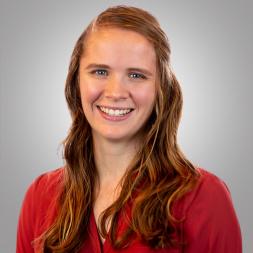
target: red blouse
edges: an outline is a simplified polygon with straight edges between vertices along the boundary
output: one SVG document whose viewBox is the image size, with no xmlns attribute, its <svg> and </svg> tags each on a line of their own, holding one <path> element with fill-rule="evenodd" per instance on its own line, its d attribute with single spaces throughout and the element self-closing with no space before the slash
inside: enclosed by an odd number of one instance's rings
<svg viewBox="0 0 253 253">
<path fill-rule="evenodd" d="M 125 253 L 129 252 L 146 253 L 212 253 L 241 253 L 242 249 L 241 234 L 239 225 L 232 202 L 230 194 L 224 182 L 214 175 L 202 169 L 199 169 L 201 176 L 197 187 L 192 191 L 186 194 L 175 207 L 174 211 L 175 217 L 182 217 L 182 215 L 186 218 L 182 224 L 183 230 L 182 238 L 189 243 L 184 248 L 176 249 L 161 249 L 155 250 L 150 248 L 138 240 L 134 240 L 130 246 L 119 251 L 113 249 L 108 239 L 101 245 L 93 212 L 91 215 L 87 237 L 84 241 L 83 246 L 79 253 L 114 253 L 118 252 Z M 17 235 L 17 240 L 16 253 L 30 253 L 39 252 L 33 246 L 33 241 L 50 225 L 55 217 L 57 208 L 55 199 L 56 200 L 62 178 L 63 169 L 61 168 L 56 170 L 42 175 L 35 180 L 29 188 L 24 199 L 19 219 Z M 123 220 L 119 220 L 121 230 L 125 228 Z"/>
</svg>

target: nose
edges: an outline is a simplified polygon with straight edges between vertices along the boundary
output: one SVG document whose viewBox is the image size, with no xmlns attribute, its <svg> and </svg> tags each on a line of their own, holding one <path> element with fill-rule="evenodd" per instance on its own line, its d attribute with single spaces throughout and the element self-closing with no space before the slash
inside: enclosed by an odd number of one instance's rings
<svg viewBox="0 0 253 253">
<path fill-rule="evenodd" d="M 107 81 L 104 92 L 105 96 L 106 97 L 115 100 L 119 100 L 127 98 L 128 94 L 128 92 L 124 83 L 124 79 L 118 76 L 111 76 L 111 78 L 108 78 Z"/>
</svg>

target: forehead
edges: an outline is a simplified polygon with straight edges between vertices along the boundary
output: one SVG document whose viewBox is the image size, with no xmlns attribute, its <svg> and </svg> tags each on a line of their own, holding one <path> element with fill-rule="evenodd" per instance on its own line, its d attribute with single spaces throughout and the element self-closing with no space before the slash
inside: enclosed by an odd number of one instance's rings
<svg viewBox="0 0 253 253">
<path fill-rule="evenodd" d="M 155 64 L 156 60 L 156 56 L 154 47 L 152 43 L 147 40 L 144 36 L 136 32 L 124 29 L 116 28 L 100 28 L 94 30 L 90 32 L 84 43 L 84 50 L 83 57 L 84 59 L 105 60 L 116 58 L 119 62 L 126 61 L 132 61 L 133 63 L 150 64 Z"/>
</svg>

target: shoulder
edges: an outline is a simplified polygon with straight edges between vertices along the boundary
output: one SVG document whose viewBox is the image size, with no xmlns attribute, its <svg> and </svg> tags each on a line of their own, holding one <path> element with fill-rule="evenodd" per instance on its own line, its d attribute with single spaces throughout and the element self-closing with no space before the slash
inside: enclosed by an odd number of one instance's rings
<svg viewBox="0 0 253 253">
<path fill-rule="evenodd" d="M 228 189 L 227 186 L 226 186 L 224 181 L 214 174 L 202 168 L 199 168 L 197 169 L 200 174 L 200 182 L 201 186 L 212 186 L 210 185 L 221 187 L 226 187 L 224 188 L 227 192 Z"/>
<path fill-rule="evenodd" d="M 26 192 L 25 197 L 23 201 L 23 206 L 28 205 L 34 205 L 38 208 L 44 205 L 48 205 L 52 201 L 54 197 L 56 198 L 61 187 L 63 182 L 64 170 L 64 168 L 58 168 L 58 169 L 48 172 L 42 174 L 33 180 L 33 181 L 28 188 Z"/>
<path fill-rule="evenodd" d="M 241 235 L 238 221 L 229 190 L 224 181 L 215 175 L 201 168 L 198 169 L 200 175 L 199 180 L 195 188 L 191 192 L 187 194 L 183 200 L 184 227 L 186 239 L 189 243 L 189 250 L 186 252 L 194 252 L 197 248 L 202 252 L 241 252 Z"/>
<path fill-rule="evenodd" d="M 52 186 L 60 182 L 58 181 L 61 180 L 64 172 L 64 167 L 62 167 L 48 172 L 46 172 L 38 176 L 32 183 L 35 187 L 40 187 L 45 185 Z"/>
<path fill-rule="evenodd" d="M 29 211 L 32 212 L 41 211 L 42 208 L 47 209 L 49 205 L 53 202 L 56 202 L 56 197 L 57 199 L 58 195 L 62 188 L 64 175 L 64 168 L 62 167 L 42 174 L 35 179 L 34 180 L 30 185 L 27 190 L 23 201 L 23 205 L 22 208 L 25 209 L 29 206 Z"/>
<path fill-rule="evenodd" d="M 39 176 L 32 182 L 27 191 L 23 203 L 23 209 L 27 210 L 38 220 L 46 214 L 50 213 L 51 217 L 53 214 L 53 210 L 55 210 L 58 202 L 58 198 L 61 191 L 63 185 L 64 173 L 64 168 L 59 168 L 49 172 L 44 173 Z"/>
<path fill-rule="evenodd" d="M 53 193 L 53 192 L 58 190 L 63 181 L 64 173 L 64 167 L 62 167 L 42 174 L 35 179 L 31 184 L 28 189 L 27 193 L 32 192 L 36 194 L 40 194 L 43 195 L 46 193 Z"/>
<path fill-rule="evenodd" d="M 229 199 L 227 200 L 232 201 L 229 189 L 224 181 L 214 174 L 205 170 L 201 168 L 198 169 L 200 176 L 199 181 L 196 187 L 192 192 L 193 196 L 193 201 L 202 200 L 208 203 L 212 203 L 212 200 L 219 201 L 219 200 L 223 202 L 224 199 Z"/>
<path fill-rule="evenodd" d="M 17 234 L 17 252 L 34 252 L 31 246 L 33 241 L 43 233 L 50 225 L 55 218 L 57 211 L 57 206 L 59 193 L 61 192 L 64 175 L 64 168 L 60 168 L 49 172 L 44 173 L 35 179 L 28 188 L 23 201 L 19 217 L 18 227 Z"/>
<path fill-rule="evenodd" d="M 189 194 L 185 199 L 184 208 L 184 213 L 186 217 L 188 223 L 195 222 L 194 219 L 189 220 L 189 217 L 196 218 L 201 223 L 201 219 L 206 220 L 208 219 L 218 225 L 221 224 L 220 221 L 225 221 L 224 218 L 230 211 L 234 218 L 236 218 L 235 215 L 233 204 L 230 192 L 227 186 L 224 181 L 214 174 L 203 169 L 199 168 L 198 170 L 200 174 L 199 180 L 195 188 Z"/>
<path fill-rule="evenodd" d="M 202 168 L 198 168 L 199 177 L 194 188 L 190 191 L 185 194 L 180 200 L 176 202 L 175 211 L 176 217 L 186 216 L 189 211 L 194 207 L 199 208 L 207 208 L 207 206 L 212 205 L 214 200 L 216 202 L 220 200 L 222 202 L 222 198 L 230 200 L 231 202 L 231 198 L 229 190 L 224 181 L 222 180 L 214 174 Z"/>
</svg>

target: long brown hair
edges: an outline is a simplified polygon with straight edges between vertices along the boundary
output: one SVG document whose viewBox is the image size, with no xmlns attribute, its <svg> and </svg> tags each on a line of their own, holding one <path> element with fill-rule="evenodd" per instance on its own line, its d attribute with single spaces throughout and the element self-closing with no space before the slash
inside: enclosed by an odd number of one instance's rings
<svg viewBox="0 0 253 253">
<path fill-rule="evenodd" d="M 43 252 L 55 252 L 60 253 L 75 252 L 80 248 L 87 233 L 87 229 L 94 202 L 93 188 L 97 175 L 93 154 L 91 130 L 82 109 L 78 79 L 80 59 L 84 52 L 87 38 L 94 28 L 114 27 L 134 31 L 142 35 L 152 43 L 156 53 L 158 76 L 156 102 L 152 113 L 145 127 L 145 138 L 141 147 L 129 166 L 124 177 L 121 182 L 122 189 L 118 198 L 110 207 L 105 210 L 100 218 L 100 232 L 103 237 L 108 235 L 114 248 L 126 247 L 133 235 L 141 240 L 152 248 L 170 247 L 174 245 L 173 235 L 175 231 L 175 219 L 172 211 L 173 203 L 194 187 L 198 176 L 196 168 L 183 154 L 180 150 L 177 143 L 177 132 L 182 110 L 182 95 L 180 86 L 170 66 L 170 47 L 166 36 L 156 19 L 149 13 L 136 7 L 116 6 L 104 11 L 91 23 L 81 35 L 76 44 L 72 55 L 65 87 L 65 95 L 72 118 L 72 125 L 68 135 L 64 142 L 64 157 L 66 161 L 64 182 L 64 186 L 59 198 L 59 207 L 58 214 L 54 222 L 43 235 Z M 117 236 L 117 221 L 121 212 L 129 223 L 128 229 L 121 235 Z M 123 208 L 127 203 L 131 203 L 132 211 L 129 218 Z M 108 233 L 105 225 L 110 218 L 111 225 Z"/>
</svg>

